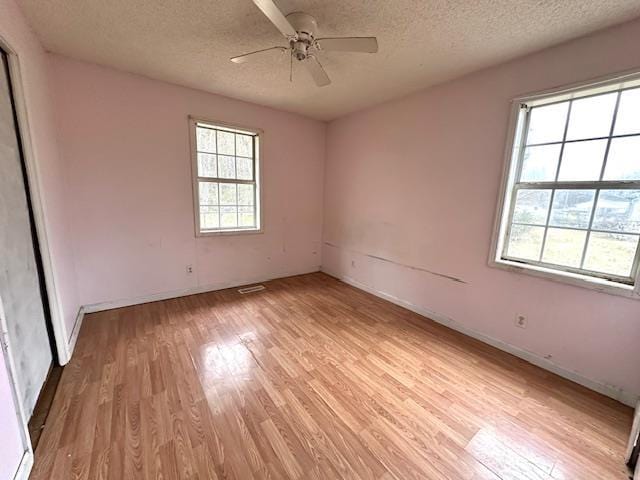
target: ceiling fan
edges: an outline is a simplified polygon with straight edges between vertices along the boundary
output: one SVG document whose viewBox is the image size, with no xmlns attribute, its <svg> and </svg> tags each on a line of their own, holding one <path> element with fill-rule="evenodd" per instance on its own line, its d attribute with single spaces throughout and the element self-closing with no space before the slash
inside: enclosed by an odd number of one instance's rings
<svg viewBox="0 0 640 480">
<path fill-rule="evenodd" d="M 375 53 L 379 50 L 376 37 L 350 37 L 316 38 L 317 30 L 317 23 L 314 17 L 304 12 L 294 12 L 285 16 L 272 0 L 252 0 L 256 5 L 287 39 L 289 46 L 277 46 L 259 50 L 231 58 L 232 62 L 240 64 L 249 60 L 252 56 L 275 50 L 290 53 L 291 62 L 290 67 L 290 78 L 291 80 L 293 59 L 301 62 L 319 87 L 329 85 L 331 81 L 317 58 L 317 52 L 322 51 L 330 51 Z"/>
</svg>

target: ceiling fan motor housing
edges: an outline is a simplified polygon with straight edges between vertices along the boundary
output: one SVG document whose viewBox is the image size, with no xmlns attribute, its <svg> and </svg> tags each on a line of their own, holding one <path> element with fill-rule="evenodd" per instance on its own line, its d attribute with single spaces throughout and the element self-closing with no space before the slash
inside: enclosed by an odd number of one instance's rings
<svg viewBox="0 0 640 480">
<path fill-rule="evenodd" d="M 298 60 L 303 60 L 307 58 L 309 54 L 309 49 L 314 47 L 315 39 L 315 34 L 317 31 L 317 22 L 314 17 L 303 12 L 294 12 L 285 16 L 297 33 L 297 38 L 290 40 L 292 51 L 292 55 Z"/>
<path fill-rule="evenodd" d="M 317 23 L 316 19 L 312 16 L 303 12 L 293 12 L 287 15 L 286 14 L 286 19 L 290 22 L 294 29 L 299 33 L 305 33 L 313 38 L 318 29 Z"/>
</svg>

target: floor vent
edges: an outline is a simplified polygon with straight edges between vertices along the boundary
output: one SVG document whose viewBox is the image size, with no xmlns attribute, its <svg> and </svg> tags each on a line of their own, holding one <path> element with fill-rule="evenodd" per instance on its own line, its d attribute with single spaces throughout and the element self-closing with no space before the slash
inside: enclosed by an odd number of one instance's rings
<svg viewBox="0 0 640 480">
<path fill-rule="evenodd" d="M 255 292 L 267 289 L 264 285 L 257 285 L 255 286 L 247 287 L 238 289 L 239 294 L 246 294 Z"/>
</svg>

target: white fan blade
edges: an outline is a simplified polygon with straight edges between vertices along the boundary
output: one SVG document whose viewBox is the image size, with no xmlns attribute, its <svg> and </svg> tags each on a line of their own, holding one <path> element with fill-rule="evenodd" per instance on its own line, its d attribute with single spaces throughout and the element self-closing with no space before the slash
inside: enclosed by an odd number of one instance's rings
<svg viewBox="0 0 640 480">
<path fill-rule="evenodd" d="M 317 40 L 322 50 L 327 51 L 361 52 L 362 53 L 378 53 L 378 45 L 376 37 L 342 37 L 340 38 L 321 38 Z"/>
<path fill-rule="evenodd" d="M 255 4 L 263 13 L 278 29 L 284 36 L 288 38 L 296 36 L 296 31 L 272 0 L 252 0 Z"/>
<path fill-rule="evenodd" d="M 329 85 L 331 81 L 316 57 L 310 55 L 307 59 L 302 62 L 308 71 L 311 75 L 317 86 L 321 87 Z"/>
<path fill-rule="evenodd" d="M 258 54 L 269 51 L 275 50 L 279 50 L 284 53 L 288 50 L 287 48 L 278 46 L 277 47 L 273 47 L 260 50 L 244 54 L 239 56 L 233 57 L 230 60 L 235 63 L 239 64 L 247 62 L 253 55 Z"/>
</svg>

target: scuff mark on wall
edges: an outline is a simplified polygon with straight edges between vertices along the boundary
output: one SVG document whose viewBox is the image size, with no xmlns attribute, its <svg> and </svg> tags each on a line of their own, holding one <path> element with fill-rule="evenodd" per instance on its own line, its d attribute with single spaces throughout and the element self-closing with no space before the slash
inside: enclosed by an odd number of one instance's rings
<svg viewBox="0 0 640 480">
<path fill-rule="evenodd" d="M 341 247 L 328 241 L 324 241 L 324 244 L 330 247 L 342 250 L 346 250 L 350 252 L 365 256 L 370 258 L 384 262 L 393 264 L 409 269 L 422 272 L 433 275 L 453 281 L 457 283 L 467 284 L 469 283 L 459 278 L 438 272 L 433 271 L 420 267 L 402 263 L 383 257 L 353 250 L 344 249 Z"/>
</svg>

